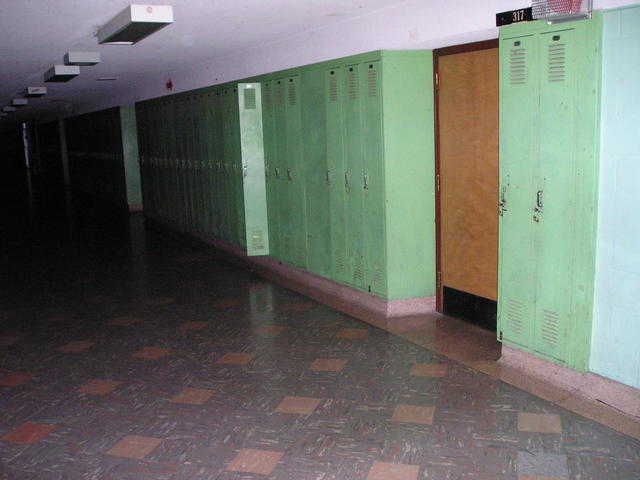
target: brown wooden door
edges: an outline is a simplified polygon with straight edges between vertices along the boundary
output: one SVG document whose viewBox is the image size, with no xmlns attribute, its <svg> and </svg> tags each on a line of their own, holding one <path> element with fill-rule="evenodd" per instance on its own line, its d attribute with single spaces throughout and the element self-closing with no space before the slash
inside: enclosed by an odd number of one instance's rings
<svg viewBox="0 0 640 480">
<path fill-rule="evenodd" d="M 437 55 L 438 96 L 438 121 L 439 225 L 439 292 L 441 305 L 442 287 L 448 287 L 491 300 L 497 300 L 497 286 L 498 219 L 497 212 L 499 169 L 498 171 L 498 46 L 491 48 Z"/>
</svg>

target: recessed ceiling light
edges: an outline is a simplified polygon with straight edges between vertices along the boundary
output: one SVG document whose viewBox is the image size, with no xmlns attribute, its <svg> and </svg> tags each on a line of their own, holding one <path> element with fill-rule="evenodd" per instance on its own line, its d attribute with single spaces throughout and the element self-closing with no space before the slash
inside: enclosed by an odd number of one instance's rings
<svg viewBox="0 0 640 480">
<path fill-rule="evenodd" d="M 47 92 L 47 88 L 42 86 L 37 86 L 39 87 L 27 87 L 24 92 L 23 92 L 25 96 L 32 97 L 39 97 L 45 95 Z"/>
<path fill-rule="evenodd" d="M 12 100 L 12 105 L 16 107 L 20 107 L 25 106 L 28 104 L 28 100 L 24 98 L 16 98 Z"/>
<path fill-rule="evenodd" d="M 119 77 L 99 77 L 98 76 L 97 81 L 115 81 L 119 79 Z"/>
<path fill-rule="evenodd" d="M 169 24 L 173 23 L 173 7 L 169 5 L 145 5 L 130 5 L 122 11 L 111 20 L 98 30 L 97 35 L 99 44 L 126 45 L 131 45 L 136 43 Z"/>
<path fill-rule="evenodd" d="M 97 65 L 100 61 L 100 54 L 97 52 L 67 52 L 64 57 L 64 61 L 65 65 L 90 66 Z"/>
<path fill-rule="evenodd" d="M 7 106 L 3 107 L 3 112 L 10 113 L 15 112 L 16 110 L 16 108 L 11 106 Z"/>
<path fill-rule="evenodd" d="M 55 65 L 48 70 L 45 74 L 44 77 L 45 82 L 65 82 L 69 81 L 75 77 L 80 74 L 80 70 L 78 66 L 59 65 Z"/>
</svg>

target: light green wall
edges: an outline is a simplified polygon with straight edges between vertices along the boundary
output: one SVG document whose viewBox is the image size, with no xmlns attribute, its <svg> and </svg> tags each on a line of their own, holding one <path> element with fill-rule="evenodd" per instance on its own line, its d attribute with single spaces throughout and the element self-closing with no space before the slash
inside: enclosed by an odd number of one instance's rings
<svg viewBox="0 0 640 480">
<path fill-rule="evenodd" d="M 637 144 L 640 137 L 640 5 L 604 12 L 600 172 L 600 182 L 594 316 L 590 370 L 604 376 L 640 389 L 640 310 L 638 306 L 640 287 L 640 149 Z"/>
</svg>

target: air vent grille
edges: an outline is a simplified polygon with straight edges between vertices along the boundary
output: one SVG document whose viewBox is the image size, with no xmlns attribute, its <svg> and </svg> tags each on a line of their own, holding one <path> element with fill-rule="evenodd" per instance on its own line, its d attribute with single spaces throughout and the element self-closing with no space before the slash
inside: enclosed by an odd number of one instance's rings
<svg viewBox="0 0 640 480">
<path fill-rule="evenodd" d="M 290 82 L 288 86 L 288 93 L 289 105 L 293 106 L 297 104 L 297 87 L 295 82 Z"/>
<path fill-rule="evenodd" d="M 543 309 L 542 312 L 542 326 L 541 337 L 544 343 L 550 348 L 554 349 L 558 346 L 559 334 L 559 326 L 558 321 L 559 317 L 557 313 L 549 310 Z"/>
<path fill-rule="evenodd" d="M 548 82 L 565 82 L 566 66 L 566 48 L 565 44 L 559 44 L 555 43 L 548 46 Z"/>
<path fill-rule="evenodd" d="M 336 75 L 331 75 L 329 79 L 329 98 L 330 102 L 337 102 L 338 100 L 338 83 Z"/>
<path fill-rule="evenodd" d="M 256 88 L 244 88 L 244 106 L 245 110 L 256 110 Z"/>
<path fill-rule="evenodd" d="M 358 98 L 358 83 L 357 74 L 355 68 L 350 68 L 347 75 L 347 92 L 349 100 L 354 100 Z"/>
<path fill-rule="evenodd" d="M 525 48 L 512 48 L 510 52 L 510 85 L 524 85 L 526 82 L 526 52 Z"/>
<path fill-rule="evenodd" d="M 513 299 L 509 299 L 507 306 L 507 314 L 506 314 L 508 326 L 510 331 L 517 336 L 520 336 L 523 332 L 523 326 L 524 306 L 523 302 Z"/>
<path fill-rule="evenodd" d="M 378 97 L 378 77 L 377 70 L 373 68 L 369 68 L 367 72 L 368 86 L 368 97 Z"/>
</svg>

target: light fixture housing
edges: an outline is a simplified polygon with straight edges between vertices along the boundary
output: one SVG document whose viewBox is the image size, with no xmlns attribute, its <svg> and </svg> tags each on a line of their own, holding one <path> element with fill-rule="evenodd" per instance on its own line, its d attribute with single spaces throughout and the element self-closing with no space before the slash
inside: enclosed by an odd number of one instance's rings
<svg viewBox="0 0 640 480">
<path fill-rule="evenodd" d="M 12 101 L 12 106 L 16 107 L 20 107 L 25 106 L 28 104 L 28 100 L 25 98 L 14 98 Z"/>
<path fill-rule="evenodd" d="M 64 61 L 65 65 L 88 66 L 92 66 L 100 63 L 100 52 L 67 52 L 64 56 Z"/>
<path fill-rule="evenodd" d="M 44 82 L 55 82 L 57 83 L 70 81 L 78 75 L 80 74 L 80 69 L 78 66 L 60 65 L 55 65 L 46 72 L 44 76 Z"/>
<path fill-rule="evenodd" d="M 99 77 L 95 80 L 100 81 L 116 81 L 120 78 L 119 77 L 111 76 L 107 76 L 103 77 Z"/>
<path fill-rule="evenodd" d="M 3 107 L 3 112 L 10 113 L 15 112 L 16 110 L 16 108 L 12 106 L 7 106 Z"/>
<path fill-rule="evenodd" d="M 40 97 L 47 94 L 47 88 L 43 86 L 38 86 L 36 87 L 27 87 L 23 93 L 25 96 L 30 97 Z"/>
<path fill-rule="evenodd" d="M 97 31 L 98 44 L 127 45 L 132 45 L 136 43 L 169 24 L 173 23 L 173 7 L 169 5 L 132 4 L 127 7 Z"/>
</svg>

